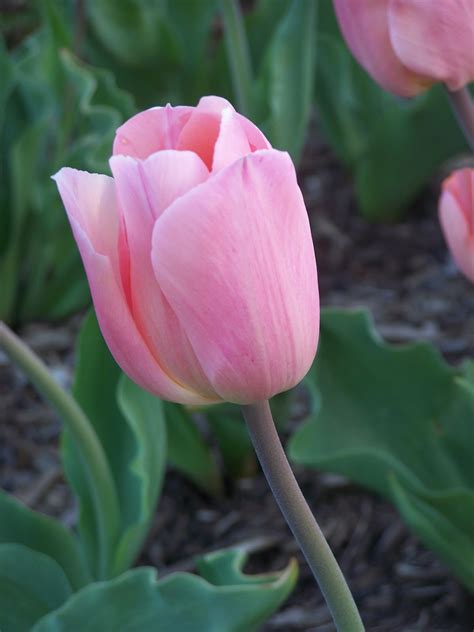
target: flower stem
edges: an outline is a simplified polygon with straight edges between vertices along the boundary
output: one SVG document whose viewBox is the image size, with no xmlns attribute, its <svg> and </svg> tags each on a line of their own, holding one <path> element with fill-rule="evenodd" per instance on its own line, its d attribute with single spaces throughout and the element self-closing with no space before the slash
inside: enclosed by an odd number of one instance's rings
<svg viewBox="0 0 474 632">
<path fill-rule="evenodd" d="M 236 0 L 220 0 L 221 7 L 225 31 L 224 33 L 228 57 L 239 111 L 248 117 L 252 117 L 253 112 L 252 85 L 252 69 L 249 48 L 244 25 L 240 9 Z"/>
<path fill-rule="evenodd" d="M 103 448 L 91 423 L 73 397 L 60 387 L 43 363 L 4 322 L 0 322 L 0 345 L 11 359 L 28 377 L 45 398 L 56 410 L 61 417 L 67 429 L 71 434 L 83 461 L 98 532 L 98 579 L 108 578 L 112 564 L 113 547 L 118 534 L 119 516 L 119 505 L 116 489 Z"/>
<path fill-rule="evenodd" d="M 343 632 L 364 632 L 364 627 L 353 598 L 338 564 L 297 483 L 282 446 L 274 423 L 268 401 L 264 401 L 257 404 L 242 406 L 243 413 L 256 452 L 265 475 L 276 500 L 304 555 L 323 593 L 338 631 Z"/>
<path fill-rule="evenodd" d="M 458 122 L 472 151 L 474 152 L 474 105 L 468 87 L 464 87 L 456 91 L 451 91 L 447 89 L 447 94 L 452 108 L 456 116 Z"/>
</svg>

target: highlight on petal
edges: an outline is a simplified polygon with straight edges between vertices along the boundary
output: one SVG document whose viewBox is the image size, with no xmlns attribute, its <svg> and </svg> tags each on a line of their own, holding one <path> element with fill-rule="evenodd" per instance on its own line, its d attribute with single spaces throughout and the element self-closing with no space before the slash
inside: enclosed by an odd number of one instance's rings
<svg viewBox="0 0 474 632">
<path fill-rule="evenodd" d="M 181 131 L 196 108 L 184 106 L 173 107 L 169 105 L 165 107 L 153 107 L 134 116 L 117 129 L 113 147 L 113 155 L 126 155 L 143 159 L 160 150 L 176 148 Z"/>
<path fill-rule="evenodd" d="M 214 151 L 212 167 L 212 171 L 215 172 L 229 165 L 229 164 L 252 152 L 245 130 L 233 108 L 225 108 L 222 113 L 219 132 Z"/>
<path fill-rule="evenodd" d="M 209 172 L 200 158 L 194 153 L 186 151 L 167 150 L 154 154 L 144 161 L 124 156 L 114 156 L 109 160 L 115 181 L 120 212 L 127 236 L 130 272 L 130 308 L 136 325 L 152 354 L 166 372 L 177 382 L 209 399 L 218 399 L 203 372 L 186 336 L 156 281 L 151 262 L 151 237 L 155 221 L 172 202 L 208 178 Z"/>
<path fill-rule="evenodd" d="M 389 31 L 388 14 L 390 0 L 333 0 L 335 10 L 341 30 L 347 44 L 355 57 L 368 73 L 386 90 L 403 97 L 411 97 L 425 90 L 431 84 L 428 79 L 412 72 L 411 66 L 403 64 L 393 49 Z M 431 7 L 433 2 L 424 2 Z"/>
<path fill-rule="evenodd" d="M 474 79 L 474 2 L 470 0 L 442 0 L 429 2 L 425 0 L 390 0 L 388 12 L 390 38 L 394 49 L 401 62 L 413 72 L 429 77 L 434 81 L 444 81 L 452 91 L 459 89 Z"/>
<path fill-rule="evenodd" d="M 319 304 L 315 258 L 307 214 L 291 160 L 287 154 L 274 150 L 264 150 L 248 155 L 227 167 L 173 203 L 156 222 L 153 233 L 152 262 L 157 280 L 186 333 L 199 361 L 215 391 L 225 400 L 240 403 L 248 403 L 268 398 L 295 385 L 309 369 L 316 350 L 319 326 Z"/>
<path fill-rule="evenodd" d="M 457 265 L 466 277 L 474 283 L 474 169 L 463 169 L 453 173 L 443 184 L 443 190 L 439 205 L 439 214 L 441 226 L 450 251 Z"/>
<path fill-rule="evenodd" d="M 89 282 L 93 300 L 102 333 L 116 361 L 131 378 L 144 388 L 166 399 L 191 404 L 207 403 L 205 399 L 193 392 L 188 391 L 171 379 L 155 361 L 138 331 L 129 310 L 121 282 L 118 261 L 118 217 L 114 184 L 112 179 L 105 176 L 65 168 L 60 170 L 54 177 L 67 212 L 75 238 L 79 248 Z"/>
</svg>

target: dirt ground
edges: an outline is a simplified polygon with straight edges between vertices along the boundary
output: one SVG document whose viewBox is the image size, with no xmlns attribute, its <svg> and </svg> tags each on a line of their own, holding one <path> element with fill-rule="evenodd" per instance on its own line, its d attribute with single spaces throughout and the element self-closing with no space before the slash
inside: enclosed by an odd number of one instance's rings
<svg viewBox="0 0 474 632">
<path fill-rule="evenodd" d="M 450 362 L 456 363 L 466 356 L 474 356 L 474 289 L 458 274 L 447 253 L 436 218 L 436 193 L 441 173 L 426 190 L 408 220 L 397 225 L 376 226 L 365 221 L 356 212 L 351 181 L 320 136 L 316 132 L 303 161 L 300 179 L 313 226 L 323 306 L 370 307 L 380 332 L 389 340 L 398 343 L 423 339 L 433 342 Z M 394 509 L 388 503 L 342 478 L 298 469 L 296 475 L 348 580 L 369 632 L 471 632 L 474 624 L 474 603 L 445 567 L 405 527 Z M 225 500 L 206 497 L 176 472 L 168 473 L 156 518 L 140 562 L 157 566 L 161 576 L 176 570 L 193 570 L 193 556 L 224 546 L 244 545 L 253 553 L 247 571 L 261 572 L 284 567 L 292 555 L 300 561 L 300 579 L 292 596 L 264 627 L 264 632 L 329 632 L 334 630 L 326 607 L 261 475 L 229 484 Z M 57 455 L 60 422 L 0 351 L 0 485 L 35 509 L 60 517 L 68 525 L 75 521 L 75 509 L 63 479 Z M 19 332 L 43 358 L 61 383 L 70 385 L 73 363 L 73 341 L 81 320 L 77 316 L 58 326 L 35 322 Z"/>
</svg>

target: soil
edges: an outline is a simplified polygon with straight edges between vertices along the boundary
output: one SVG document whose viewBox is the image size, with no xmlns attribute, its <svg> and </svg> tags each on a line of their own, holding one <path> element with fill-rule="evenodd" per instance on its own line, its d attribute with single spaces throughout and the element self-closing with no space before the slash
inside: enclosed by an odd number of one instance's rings
<svg viewBox="0 0 474 632">
<path fill-rule="evenodd" d="M 395 225 L 371 225 L 357 214 L 351 179 L 315 129 L 299 173 L 311 219 L 317 254 L 322 306 L 369 307 L 383 336 L 394 343 L 430 340 L 452 364 L 474 354 L 474 291 L 456 270 L 446 250 L 436 217 L 436 202 L 441 172 L 421 197 L 406 221 Z M 442 563 L 411 534 L 390 504 L 339 476 L 296 469 L 297 477 L 347 578 L 369 632 L 471 632 L 474 624 L 474 603 Z M 139 562 L 157 566 L 160 576 L 176 570 L 193 570 L 193 556 L 236 544 L 246 546 L 252 555 L 246 571 L 264 572 L 285 567 L 290 557 L 297 556 L 301 572 L 296 591 L 262 629 L 266 632 L 329 632 L 334 630 L 326 607 L 261 475 L 229 483 L 225 499 L 210 499 L 177 473 L 169 471 L 151 533 Z M 66 525 L 74 524 L 76 513 L 71 496 L 63 479 L 57 451 L 60 421 L 0 351 L 0 485 L 34 509 L 60 518 Z M 73 343 L 82 317 L 76 316 L 64 324 L 33 323 L 18 332 L 46 362 L 58 380 L 69 388 L 74 362 Z"/>
</svg>

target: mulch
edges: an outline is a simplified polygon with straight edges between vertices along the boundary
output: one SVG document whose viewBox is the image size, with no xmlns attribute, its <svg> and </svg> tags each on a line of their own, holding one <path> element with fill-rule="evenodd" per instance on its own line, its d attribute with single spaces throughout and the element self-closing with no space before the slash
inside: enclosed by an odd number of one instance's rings
<svg viewBox="0 0 474 632">
<path fill-rule="evenodd" d="M 373 225 L 357 215 L 351 180 L 315 129 L 300 169 L 300 178 L 311 219 L 317 255 L 322 305 L 348 307 L 365 306 L 371 310 L 380 333 L 391 342 L 431 341 L 454 365 L 474 353 L 474 290 L 456 270 L 446 250 L 436 217 L 437 190 L 443 173 L 436 174 L 431 185 L 418 200 L 407 220 L 395 225 Z M 409 532 L 392 506 L 380 498 L 340 477 L 296 468 L 297 478 L 348 580 L 369 632 L 471 632 L 474 625 L 474 603 L 446 567 Z M 251 554 L 246 572 L 264 572 L 284 568 L 293 555 L 300 562 L 300 577 L 295 592 L 263 628 L 263 632 L 329 632 L 334 630 L 326 607 L 261 475 L 228 483 L 224 499 L 209 498 L 176 472 L 168 473 L 156 517 L 139 563 L 156 565 L 161 577 L 176 570 L 193 571 L 195 555 L 238 544 L 246 547 Z M 63 478 L 57 454 L 60 421 L 0 351 L 0 485 L 31 507 L 59 518 L 70 526 L 77 516 L 73 501 Z M 47 363 L 60 383 L 69 388 L 74 363 L 73 342 L 82 318 L 77 315 L 64 324 L 35 323 L 21 329 L 21 335 Z"/>
</svg>

